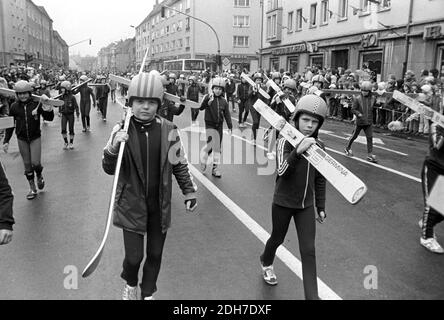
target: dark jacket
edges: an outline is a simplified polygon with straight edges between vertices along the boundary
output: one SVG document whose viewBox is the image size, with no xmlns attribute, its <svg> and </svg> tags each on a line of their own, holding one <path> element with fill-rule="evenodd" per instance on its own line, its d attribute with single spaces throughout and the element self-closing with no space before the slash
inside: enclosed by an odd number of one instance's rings
<svg viewBox="0 0 444 320">
<path fill-rule="evenodd" d="M 14 197 L 12 193 L 12 190 L 7 179 L 3 165 L 0 162 L 0 230 L 8 230 L 13 231 L 13 226 L 15 222 L 13 216 L 13 203 Z"/>
<path fill-rule="evenodd" d="M 268 100 L 263 97 L 257 90 L 257 92 L 252 89 L 254 88 L 250 86 L 249 91 L 249 100 L 250 106 L 254 106 L 258 99 L 262 100 L 264 103 L 268 104 Z M 265 90 L 267 89 L 263 86 L 261 86 L 263 90 Z M 251 110 L 255 110 L 253 107 Z"/>
<path fill-rule="evenodd" d="M 359 126 L 365 126 L 373 124 L 373 109 L 376 103 L 376 97 L 371 93 L 367 98 L 361 95 L 353 99 L 352 112 L 356 115 L 357 119 L 356 124 Z"/>
<path fill-rule="evenodd" d="M 249 91 L 250 85 L 247 83 L 240 83 L 237 89 L 237 96 L 240 100 L 245 102 L 246 101 L 249 99 Z"/>
<path fill-rule="evenodd" d="M 207 95 L 202 102 L 200 110 L 203 111 L 205 110 L 205 121 L 206 125 L 213 127 L 218 127 L 223 124 L 225 118 L 227 125 L 230 130 L 233 128 L 231 116 L 228 103 L 224 97 L 220 96 L 218 97 L 214 96 L 214 99 L 210 105 L 209 102 L 211 96 Z"/>
<path fill-rule="evenodd" d="M 187 92 L 187 100 L 193 101 L 195 102 L 199 102 L 199 98 L 200 90 L 198 85 L 196 84 L 192 84 L 194 85 L 189 86 Z"/>
<path fill-rule="evenodd" d="M 145 234 L 147 231 L 147 204 L 146 194 L 147 182 L 143 170 L 142 158 L 140 152 L 140 146 L 135 126 L 132 119 L 129 129 L 128 134 L 130 138 L 125 148 L 117 190 L 114 211 L 114 225 L 119 228 L 140 234 Z M 159 117 L 156 117 L 156 121 L 161 121 L 161 146 L 160 189 L 159 193 L 160 197 L 159 201 L 161 210 L 161 225 L 163 234 L 167 232 L 171 225 L 172 175 L 174 175 L 186 199 L 196 199 L 195 193 L 197 189 L 190 174 L 187 161 L 184 155 L 181 141 L 178 133 L 177 128 L 174 124 Z M 116 168 L 118 156 L 109 152 L 107 146 L 104 151 L 103 163 L 103 168 L 106 173 L 114 176 Z M 178 156 L 174 159 L 170 159 L 173 154 Z"/>
<path fill-rule="evenodd" d="M 10 107 L 9 115 L 14 118 L 17 127 L 7 129 L 5 138 L 3 143 L 9 143 L 15 128 L 17 136 L 17 138 L 23 141 L 29 142 L 29 143 L 41 137 L 40 122 L 40 116 L 42 116 L 44 120 L 49 121 L 53 121 L 54 117 L 54 111 L 48 112 L 43 110 L 42 106 L 38 106 L 38 116 L 36 117 L 32 115 L 32 111 L 39 105 L 39 103 L 31 100 L 27 100 L 29 101 L 25 103 L 18 101 L 12 104 L 11 109 Z"/>
<path fill-rule="evenodd" d="M 436 124 L 432 124 L 431 127 L 429 139 L 429 153 L 426 159 L 426 163 L 435 167 L 438 171 L 444 172 L 444 129 L 440 127 L 440 126 Z"/>
<path fill-rule="evenodd" d="M 286 208 L 299 209 L 304 209 L 312 206 L 316 206 L 320 212 L 325 210 L 326 189 L 326 179 L 302 156 L 298 156 L 294 147 L 288 142 L 283 137 L 278 140 L 277 154 L 278 172 L 273 203 Z"/>
<path fill-rule="evenodd" d="M 68 93 L 64 95 L 59 99 L 64 101 L 64 105 L 60 107 L 59 112 L 66 115 L 74 114 L 74 111 L 78 116 L 79 114 L 79 107 L 76 100 L 75 96 L 69 93 Z"/>
<path fill-rule="evenodd" d="M 291 113 L 283 102 L 278 103 L 275 101 L 276 95 L 275 95 L 272 102 L 270 106 L 273 110 L 281 116 L 288 122 L 290 119 L 292 115 Z M 294 105 L 296 106 L 296 100 L 294 96 L 293 95 L 289 95 L 289 97 L 288 97 L 293 104 Z"/>
<path fill-rule="evenodd" d="M 174 116 L 179 116 L 183 113 L 185 109 L 185 105 L 180 105 L 178 108 L 175 103 L 171 101 L 169 101 L 165 99 L 161 106 L 158 110 L 157 114 L 163 118 L 171 122 L 173 122 L 174 118 Z"/>
<path fill-rule="evenodd" d="M 173 95 L 180 96 L 181 96 L 179 88 L 176 84 L 170 83 L 166 86 L 166 92 Z"/>
<path fill-rule="evenodd" d="M 236 91 L 236 85 L 234 81 L 232 80 L 229 81 L 228 80 L 226 86 L 225 91 L 228 96 L 232 96 Z"/>
<path fill-rule="evenodd" d="M 104 84 L 104 85 L 96 87 L 96 98 L 99 99 L 108 99 L 108 96 L 111 90 L 109 85 L 108 84 Z"/>
<path fill-rule="evenodd" d="M 96 104 L 96 99 L 92 89 L 86 85 L 84 85 L 79 89 L 80 97 L 80 104 L 83 105 L 90 105 L 91 103 L 91 98 L 93 99 L 93 103 Z"/>
</svg>

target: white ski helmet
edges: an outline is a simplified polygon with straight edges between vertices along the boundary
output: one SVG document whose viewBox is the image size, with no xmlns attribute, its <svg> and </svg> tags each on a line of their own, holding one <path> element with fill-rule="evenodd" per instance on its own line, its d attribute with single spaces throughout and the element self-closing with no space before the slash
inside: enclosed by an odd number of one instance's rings
<svg viewBox="0 0 444 320">
<path fill-rule="evenodd" d="M 284 90 L 286 88 L 292 89 L 290 90 L 297 90 L 297 85 L 296 81 L 292 79 L 289 79 L 284 82 L 283 86 Z"/>
<path fill-rule="evenodd" d="M 212 90 L 215 87 L 222 87 L 220 88 L 225 89 L 226 85 L 226 81 L 222 78 L 221 77 L 217 77 L 213 79 L 212 84 Z"/>
<path fill-rule="evenodd" d="M 80 78 L 80 81 L 84 82 L 88 80 L 88 77 L 86 75 L 82 75 Z"/>
<path fill-rule="evenodd" d="M 315 75 L 312 79 L 312 83 L 314 84 L 316 82 L 324 83 L 325 82 L 325 78 L 321 75 Z"/>
<path fill-rule="evenodd" d="M 137 98 L 142 98 L 146 99 L 150 98 L 159 101 L 159 107 L 162 103 L 164 95 L 164 88 L 161 75 L 156 71 L 152 71 L 149 73 L 144 72 L 140 74 L 135 76 L 131 81 L 128 91 L 128 99 L 131 106 L 132 99 Z"/>
<path fill-rule="evenodd" d="M 361 89 L 361 91 L 367 91 L 372 92 L 373 88 L 373 84 L 369 81 L 363 81 L 360 87 Z"/>
<path fill-rule="evenodd" d="M 309 94 L 301 98 L 298 103 L 296 107 L 296 112 L 294 118 L 295 122 L 298 120 L 301 114 L 305 113 L 315 117 L 320 120 L 319 128 L 321 127 L 325 120 L 327 116 L 328 108 L 326 103 L 323 99 L 316 95 Z"/>
<path fill-rule="evenodd" d="M 33 89 L 29 82 L 22 80 L 20 80 L 15 84 L 14 89 L 16 93 L 16 94 L 23 93 L 28 93 L 26 92 L 32 93 Z"/>
<path fill-rule="evenodd" d="M 63 88 L 68 91 L 71 91 L 72 87 L 72 84 L 68 81 L 63 81 L 60 86 L 62 88 Z"/>
</svg>

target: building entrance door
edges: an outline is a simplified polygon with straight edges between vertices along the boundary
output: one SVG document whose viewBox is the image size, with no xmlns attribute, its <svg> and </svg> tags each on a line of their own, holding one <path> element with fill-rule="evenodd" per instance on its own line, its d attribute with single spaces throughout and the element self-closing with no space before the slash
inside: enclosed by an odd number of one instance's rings
<svg viewBox="0 0 444 320">
<path fill-rule="evenodd" d="M 336 69 L 340 68 L 340 67 L 344 68 L 344 70 L 348 69 L 349 63 L 349 50 L 335 50 L 337 51 L 332 51 L 332 61 L 331 66 Z"/>
</svg>

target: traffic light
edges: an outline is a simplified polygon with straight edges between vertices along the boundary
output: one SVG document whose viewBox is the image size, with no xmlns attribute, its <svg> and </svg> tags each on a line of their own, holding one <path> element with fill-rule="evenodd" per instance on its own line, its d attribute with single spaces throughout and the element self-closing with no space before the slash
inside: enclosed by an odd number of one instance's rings
<svg viewBox="0 0 444 320">
<path fill-rule="evenodd" d="M 92 45 L 92 39 L 89 39 L 89 45 Z"/>
<path fill-rule="evenodd" d="M 216 55 L 216 62 L 217 66 L 221 66 L 222 64 L 222 59 L 221 55 Z"/>
<path fill-rule="evenodd" d="M 166 9 L 163 5 L 161 8 L 161 18 L 165 18 L 165 11 Z"/>
</svg>

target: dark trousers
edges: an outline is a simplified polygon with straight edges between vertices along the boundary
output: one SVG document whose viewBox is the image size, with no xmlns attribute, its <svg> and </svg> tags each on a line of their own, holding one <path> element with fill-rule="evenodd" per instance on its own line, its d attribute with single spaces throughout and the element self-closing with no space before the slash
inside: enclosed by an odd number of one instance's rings
<svg viewBox="0 0 444 320">
<path fill-rule="evenodd" d="M 437 168 L 425 162 L 423 166 L 422 175 L 422 184 L 424 200 L 425 208 L 423 216 L 423 224 L 422 237 L 425 239 L 433 238 L 434 231 L 433 230 L 436 225 L 441 222 L 444 221 L 444 217 L 431 207 L 427 204 L 427 200 L 434 185 L 440 175 L 444 175 L 444 170 L 440 170 Z"/>
<path fill-rule="evenodd" d="M 254 140 L 257 140 L 257 132 L 260 126 L 261 116 L 262 115 L 258 112 L 256 110 L 253 106 L 250 111 L 253 119 L 253 132 Z"/>
<path fill-rule="evenodd" d="M 106 119 L 107 113 L 108 97 L 104 97 L 99 99 L 99 106 L 98 106 L 103 118 Z"/>
<path fill-rule="evenodd" d="M 244 100 L 240 100 L 239 107 L 239 124 L 241 123 L 245 123 L 249 114 L 249 108 L 247 104 L 248 102 Z"/>
<path fill-rule="evenodd" d="M 148 221 L 146 247 L 146 259 L 143 268 L 143 274 L 141 286 L 142 294 L 142 298 L 151 297 L 157 290 L 157 281 L 161 266 L 163 250 L 166 238 L 166 233 L 162 234 L 160 212 L 148 213 Z M 144 257 L 144 243 L 145 237 L 142 235 L 123 230 L 125 253 L 125 259 L 123 263 L 123 271 L 121 276 L 127 283 L 130 287 L 137 287 L 139 279 L 138 275 L 140 267 Z"/>
<path fill-rule="evenodd" d="M 62 120 L 61 118 L 62 123 L 61 125 L 62 129 L 62 133 L 63 137 L 66 137 L 67 135 L 67 126 L 69 123 L 69 134 L 72 138 L 75 134 L 74 129 L 75 119 L 74 114 L 62 114 Z"/>
<path fill-rule="evenodd" d="M 37 168 L 41 168 L 41 137 L 29 143 L 25 141 L 18 139 L 18 144 L 20 153 L 22 157 L 25 169 L 25 175 L 33 172 Z"/>
<path fill-rule="evenodd" d="M 367 138 L 367 145 L 368 153 L 369 155 L 373 153 L 373 127 L 372 125 L 368 125 L 362 126 L 357 125 L 354 131 L 352 136 L 349 140 L 347 147 L 347 150 L 350 150 L 353 143 L 358 137 L 361 131 L 364 130 L 365 133 Z"/>
<path fill-rule="evenodd" d="M 88 127 L 90 127 L 90 119 L 91 103 L 89 102 L 80 102 L 80 109 L 82 121 L 83 128 L 85 129 Z"/>
<path fill-rule="evenodd" d="M 317 274 L 315 242 L 316 232 L 316 224 L 314 207 L 303 209 L 293 209 L 283 207 L 273 204 L 272 209 L 272 221 L 273 227 L 272 234 L 266 245 L 262 258 L 265 267 L 273 265 L 277 249 L 283 244 L 292 218 L 296 226 L 302 263 L 305 298 L 308 300 L 318 300 Z"/>
<path fill-rule="evenodd" d="M 191 112 L 192 117 L 192 121 L 195 122 L 197 119 L 199 115 L 200 111 L 199 109 L 192 109 Z"/>
<path fill-rule="evenodd" d="M 214 152 L 218 154 L 222 153 L 221 152 L 221 148 L 223 139 L 223 123 L 218 126 L 212 126 L 206 125 L 207 144 L 204 150 L 206 154 L 210 155 Z"/>
</svg>

